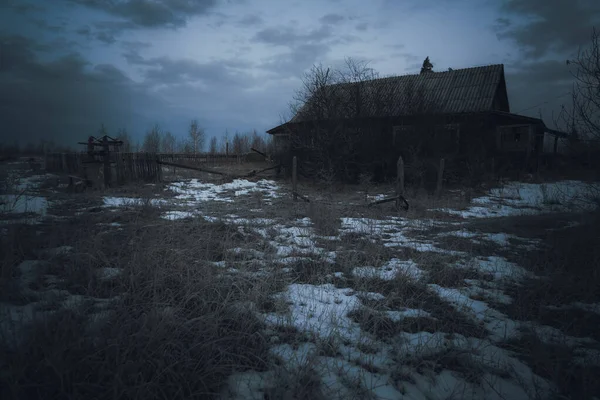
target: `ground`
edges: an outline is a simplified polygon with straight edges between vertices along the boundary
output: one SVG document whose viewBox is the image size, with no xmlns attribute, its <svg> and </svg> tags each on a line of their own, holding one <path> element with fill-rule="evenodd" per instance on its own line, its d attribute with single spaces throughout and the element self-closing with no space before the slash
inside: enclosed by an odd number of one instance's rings
<svg viewBox="0 0 600 400">
<path fill-rule="evenodd" d="M 389 186 L 319 188 L 302 182 L 299 189 L 312 203 L 293 202 L 289 182 L 268 178 L 212 180 L 205 174 L 182 175 L 170 170 L 166 182 L 79 193 L 70 192 L 63 177 L 32 170 L 30 162 L 1 163 L 0 238 L 2 242 L 0 288 L 0 371 L 0 398 L 55 398 L 386 399 L 600 399 L 600 301 L 599 297 L 600 229 L 594 184 L 570 181 L 539 184 L 511 182 L 488 188 L 449 190 L 439 199 L 409 194 L 410 211 L 395 211 L 389 203 L 367 208 L 369 202 L 394 192 Z"/>
</svg>

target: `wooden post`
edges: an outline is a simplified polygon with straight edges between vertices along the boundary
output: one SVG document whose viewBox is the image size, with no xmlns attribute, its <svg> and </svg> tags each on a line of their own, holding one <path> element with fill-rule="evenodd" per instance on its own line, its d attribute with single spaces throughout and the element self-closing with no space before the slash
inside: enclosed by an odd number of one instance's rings
<svg viewBox="0 0 600 400">
<path fill-rule="evenodd" d="M 532 143 L 534 135 L 534 129 L 533 125 L 530 125 L 528 129 L 527 141 L 526 156 L 526 163 L 525 161 L 526 167 L 525 169 L 527 173 L 528 172 L 530 168 L 531 161 Z"/>
<path fill-rule="evenodd" d="M 295 156 L 293 157 L 292 168 L 292 183 L 293 189 L 292 187 L 293 193 L 293 200 L 297 202 L 297 157 Z"/>
<path fill-rule="evenodd" d="M 397 198 L 396 203 L 396 208 L 399 209 L 400 205 L 400 197 L 405 195 L 404 194 L 404 165 L 403 160 L 401 155 L 398 159 L 397 164 L 397 169 L 396 190 L 396 194 Z"/>
<path fill-rule="evenodd" d="M 108 139 L 105 135 L 103 138 L 103 149 L 104 171 L 104 181 L 105 187 L 109 187 L 111 182 L 111 176 L 110 155 L 109 148 Z"/>
<path fill-rule="evenodd" d="M 437 179 L 436 192 L 436 197 L 440 197 L 442 188 L 443 176 L 445 165 L 445 160 L 443 157 L 440 161 L 440 165 L 439 166 Z"/>
</svg>

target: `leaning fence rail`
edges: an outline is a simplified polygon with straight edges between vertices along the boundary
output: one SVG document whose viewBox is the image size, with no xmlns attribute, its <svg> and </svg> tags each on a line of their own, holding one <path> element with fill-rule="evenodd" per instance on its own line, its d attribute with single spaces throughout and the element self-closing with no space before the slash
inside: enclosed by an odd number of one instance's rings
<svg viewBox="0 0 600 400">
<path fill-rule="evenodd" d="M 172 165 L 204 167 L 226 163 L 245 163 L 244 155 L 216 153 L 189 154 L 185 153 L 146 153 L 138 152 L 134 153 L 114 152 L 109 152 L 107 162 L 110 167 L 109 175 L 111 184 L 115 183 L 119 185 L 134 181 L 154 182 L 162 180 L 162 165 Z M 88 174 L 95 168 L 99 168 L 98 164 L 105 162 L 104 154 L 100 154 L 97 158 L 90 158 L 86 152 L 73 152 L 69 153 L 49 153 L 45 155 L 45 167 L 47 171 L 60 174 L 77 175 L 82 176 Z"/>
</svg>

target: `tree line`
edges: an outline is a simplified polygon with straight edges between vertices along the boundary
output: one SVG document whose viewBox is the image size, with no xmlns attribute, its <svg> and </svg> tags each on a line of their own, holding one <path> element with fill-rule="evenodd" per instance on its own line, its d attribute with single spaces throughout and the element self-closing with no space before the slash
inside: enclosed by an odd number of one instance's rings
<svg viewBox="0 0 600 400">
<path fill-rule="evenodd" d="M 227 131 L 220 141 L 217 136 L 213 136 L 208 139 L 205 130 L 199 125 L 197 120 L 192 120 L 187 132 L 187 136 L 178 138 L 169 131 L 164 131 L 157 125 L 151 128 L 145 135 L 141 143 L 137 149 L 132 148 L 129 136 L 124 130 L 120 130 L 117 135 L 117 139 L 123 141 L 122 151 L 126 152 L 137 151 L 155 153 L 186 153 L 191 154 L 206 153 L 213 154 L 229 152 L 231 154 L 241 155 L 250 152 L 252 148 L 264 152 L 269 152 L 271 148 L 271 138 L 264 135 L 259 135 L 256 130 L 244 133 L 237 132 L 231 137 Z"/>
<path fill-rule="evenodd" d="M 204 153 L 215 154 L 228 152 L 235 155 L 240 155 L 250 152 L 252 148 L 267 153 L 272 152 L 272 142 L 269 136 L 259 134 L 255 129 L 246 133 L 236 132 L 232 135 L 227 132 L 221 138 L 214 136 L 208 138 L 204 129 L 196 120 L 191 120 L 185 137 L 177 136 L 170 131 L 161 129 L 160 125 L 155 125 L 145 133 L 141 140 L 136 140 L 123 128 L 117 130 L 116 135 L 109 133 L 103 123 L 95 136 L 100 137 L 107 135 L 123 142 L 120 151 L 125 152 L 174 153 L 182 153 L 193 154 Z M 0 153 L 18 155 L 18 154 L 37 155 L 52 152 L 75 152 L 76 146 L 57 145 L 54 141 L 42 139 L 37 143 L 29 143 L 21 147 L 17 142 L 11 143 L 0 143 Z M 80 139 L 83 143 L 86 138 Z"/>
</svg>

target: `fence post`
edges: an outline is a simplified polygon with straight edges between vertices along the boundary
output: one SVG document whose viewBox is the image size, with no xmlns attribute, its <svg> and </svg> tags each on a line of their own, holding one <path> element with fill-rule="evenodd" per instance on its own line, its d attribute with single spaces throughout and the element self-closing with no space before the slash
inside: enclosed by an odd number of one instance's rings
<svg viewBox="0 0 600 400">
<path fill-rule="evenodd" d="M 402 156 L 401 155 L 398 159 L 397 164 L 397 169 L 396 192 L 396 208 L 400 208 L 400 196 L 404 196 L 404 165 Z"/>
<path fill-rule="evenodd" d="M 156 182 L 161 182 L 162 180 L 162 166 L 160 163 L 160 157 L 157 153 L 155 161 L 156 165 Z"/>
<path fill-rule="evenodd" d="M 103 140 L 103 149 L 104 171 L 104 183 L 106 188 L 110 187 L 111 180 L 111 176 L 110 155 L 109 150 L 108 137 L 104 135 Z"/>
<path fill-rule="evenodd" d="M 297 202 L 297 157 L 295 156 L 293 157 L 292 166 L 292 178 L 293 200 Z"/>
<path fill-rule="evenodd" d="M 440 161 L 440 165 L 439 166 L 437 179 L 436 192 L 436 197 L 440 197 L 442 189 L 443 176 L 445 165 L 445 160 L 443 157 Z"/>
</svg>

